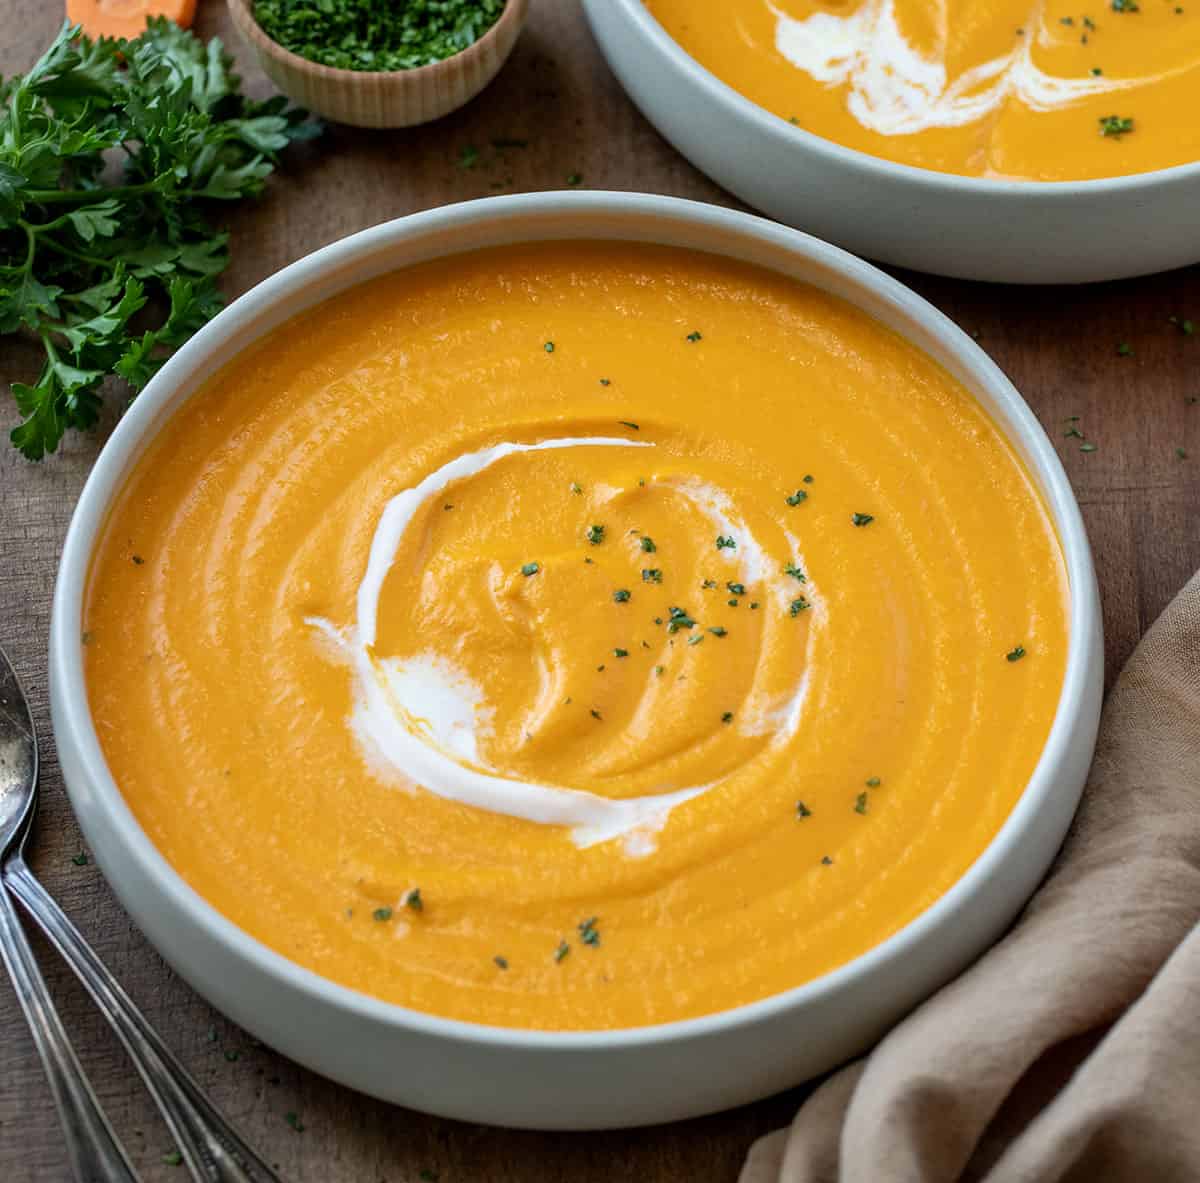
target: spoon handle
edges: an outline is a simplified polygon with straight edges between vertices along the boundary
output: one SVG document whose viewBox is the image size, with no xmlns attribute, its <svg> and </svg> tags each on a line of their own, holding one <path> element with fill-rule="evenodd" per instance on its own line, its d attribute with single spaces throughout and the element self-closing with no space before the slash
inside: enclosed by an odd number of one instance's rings
<svg viewBox="0 0 1200 1183">
<path fill-rule="evenodd" d="M 159 1036 L 87 942 L 31 872 L 19 853 L 4 863 L 2 879 L 68 963 L 120 1039 L 165 1120 L 195 1183 L 280 1183 L 277 1175 L 248 1147 L 215 1108 Z"/>
<path fill-rule="evenodd" d="M 0 956 L 9 972 L 41 1057 L 61 1122 L 65 1142 L 74 1177 L 80 1183 L 138 1183 L 138 1177 L 101 1107 L 68 1039 L 7 890 L 0 886 Z"/>
</svg>

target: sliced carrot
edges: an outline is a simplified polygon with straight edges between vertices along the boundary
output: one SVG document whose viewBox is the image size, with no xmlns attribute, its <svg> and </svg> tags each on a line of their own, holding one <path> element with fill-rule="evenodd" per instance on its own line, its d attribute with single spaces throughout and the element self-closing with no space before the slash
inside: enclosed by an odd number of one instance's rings
<svg viewBox="0 0 1200 1183">
<path fill-rule="evenodd" d="M 196 0 L 66 0 L 66 14 L 68 21 L 82 26 L 84 32 L 92 37 L 135 38 L 145 31 L 147 19 L 153 16 L 163 16 L 184 28 L 190 27 L 195 14 Z"/>
</svg>

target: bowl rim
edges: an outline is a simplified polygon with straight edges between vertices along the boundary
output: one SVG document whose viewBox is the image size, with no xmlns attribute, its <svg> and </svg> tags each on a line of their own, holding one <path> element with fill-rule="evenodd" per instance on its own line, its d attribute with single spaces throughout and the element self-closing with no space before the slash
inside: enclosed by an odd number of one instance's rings
<svg viewBox="0 0 1200 1183">
<path fill-rule="evenodd" d="M 239 30 L 255 49 L 267 54 L 295 73 L 303 73 L 326 82 L 347 84 L 403 78 L 415 80 L 415 84 L 432 83 L 442 69 L 452 62 L 460 67 L 467 57 L 481 56 L 502 36 L 501 27 L 516 23 L 518 30 L 527 17 L 529 0 L 505 0 L 502 11 L 490 27 L 472 43 L 448 57 L 420 66 L 381 71 L 364 71 L 328 66 L 296 54 L 268 35 L 256 19 L 253 9 L 253 0 L 226 0 Z"/>
<path fill-rule="evenodd" d="M 847 146 L 796 125 L 769 111 L 725 82 L 690 54 L 668 33 L 642 0 L 582 0 L 586 11 L 597 2 L 624 14 L 627 21 L 680 71 L 690 76 L 708 98 L 724 107 L 733 116 L 752 123 L 756 131 L 776 141 L 780 150 L 795 151 L 797 140 L 804 149 L 839 166 L 882 175 L 894 182 L 953 193 L 962 198 L 964 189 L 995 198 L 1036 196 L 1054 201 L 1065 201 L 1085 196 L 1126 195 L 1174 181 L 1200 176 L 1200 160 L 1131 174 L 1090 179 L 1053 181 L 988 178 L 946 172 L 892 161 Z"/>
<path fill-rule="evenodd" d="M 55 740 L 80 775 L 66 787 L 73 806 L 101 812 L 126 854 L 156 891 L 212 941 L 265 976 L 321 1005 L 359 1019 L 445 1041 L 515 1050 L 569 1053 L 674 1044 L 748 1028 L 821 1001 L 894 962 L 949 923 L 960 906 L 986 885 L 1017 850 L 1057 790 L 1057 774 L 1070 755 L 1075 725 L 1097 675 L 1091 647 L 1100 623 L 1096 579 L 1081 513 L 1061 462 L 1036 417 L 1004 373 L 962 329 L 922 297 L 873 265 L 820 239 L 752 214 L 676 197 L 621 192 L 564 190 L 488 197 L 419 212 L 359 231 L 302 257 L 263 280 L 232 302 L 172 355 L 126 412 L 96 461 L 75 506 L 61 555 L 54 593 L 50 633 L 50 672 Z M 498 225 L 535 218 L 552 228 L 579 216 L 706 229 L 769 247 L 850 283 L 907 326 L 906 340 L 921 332 L 955 359 L 1008 417 L 1001 430 L 1034 475 L 1058 534 L 1068 581 L 1068 656 L 1055 716 L 1036 766 L 1014 807 L 982 853 L 941 897 L 884 941 L 817 979 L 730 1009 L 646 1026 L 593 1030 L 545 1030 L 503 1027 L 435 1015 L 376 998 L 305 968 L 252 937 L 196 892 L 168 862 L 134 817 L 104 759 L 89 706 L 83 669 L 82 614 L 92 555 L 111 506 L 146 441 L 158 432 L 180 379 L 195 392 L 215 370 L 211 356 L 239 336 L 244 349 L 274 328 L 254 329 L 275 308 L 360 264 L 431 236 L 487 222 Z M 356 285 L 351 280 L 306 305 L 306 309 Z M 458 252 L 452 246 L 427 257 L 448 257 Z M 542 241 L 536 230 L 513 241 Z M 597 236 L 621 241 L 616 232 Z"/>
</svg>

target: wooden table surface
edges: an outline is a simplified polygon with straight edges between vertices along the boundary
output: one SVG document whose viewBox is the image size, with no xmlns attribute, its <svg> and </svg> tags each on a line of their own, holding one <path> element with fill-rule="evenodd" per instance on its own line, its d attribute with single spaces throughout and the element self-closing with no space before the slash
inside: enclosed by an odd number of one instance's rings
<svg viewBox="0 0 1200 1183">
<path fill-rule="evenodd" d="M 201 1084 L 287 1180 L 315 1183 L 404 1183 L 436 1176 L 445 1183 L 732 1180 L 751 1140 L 788 1119 L 800 1094 L 780 1096 L 734 1112 L 662 1128 L 605 1134 L 543 1135 L 470 1126 L 397 1109 L 326 1082 L 255 1043 L 177 980 L 116 904 L 97 865 L 73 862 L 82 848 L 49 739 L 46 682 L 47 632 L 54 570 L 71 509 L 124 394 L 114 389 L 103 428 L 90 437 L 73 436 L 59 454 L 35 466 L 0 443 L 0 637 L 29 688 L 43 741 L 43 799 L 34 862 L 37 871 Z M 1143 280 L 1078 289 L 1016 289 L 908 275 L 903 278 L 978 337 L 1023 392 L 1060 451 L 1086 518 L 1101 579 L 1109 680 L 1150 622 L 1200 562 L 1200 332 L 1190 338 L 1169 322 L 1170 316 L 1200 321 L 1200 267 Z M 495 84 L 465 110 L 422 130 L 370 133 L 333 127 L 314 146 L 296 150 L 264 199 L 235 212 L 227 291 L 231 296 L 315 248 L 374 223 L 442 203 L 506 192 L 563 188 L 569 174 L 581 173 L 583 187 L 662 192 L 728 205 L 738 204 L 675 154 L 625 99 L 590 40 L 577 0 L 538 0 L 515 54 Z M 68 1170 L 46 1084 L 9 983 L 0 982 L 0 1179 L 6 1183 L 65 1182 Z M 39 945 L 48 979 L 103 1103 L 147 1180 L 180 1179 L 184 1170 L 162 1162 L 172 1143 L 116 1043 L 66 970 Z M 0 0 L 0 74 L 26 69 L 50 38 L 60 14 L 45 0 Z M 237 51 L 250 88 L 266 94 L 267 84 L 236 45 L 222 4 L 202 3 L 199 32 L 220 35 Z M 6 342 L 0 345 L 0 378 L 30 381 L 36 357 L 27 346 Z M 1070 415 L 1097 449 L 1083 453 L 1078 438 L 1063 436 Z M 17 420 L 6 392 L 0 400 L 0 427 L 6 432 Z M 527 140 L 527 148 L 497 151 L 492 140 Z"/>
</svg>

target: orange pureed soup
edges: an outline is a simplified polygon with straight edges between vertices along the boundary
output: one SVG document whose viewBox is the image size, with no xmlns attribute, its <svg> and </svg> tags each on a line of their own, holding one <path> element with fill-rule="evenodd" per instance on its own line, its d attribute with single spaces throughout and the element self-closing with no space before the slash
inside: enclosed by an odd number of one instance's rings
<svg viewBox="0 0 1200 1183">
<path fill-rule="evenodd" d="M 117 783 L 154 844 L 199 893 L 255 938 L 329 979 L 425 1012 L 511 1027 L 608 1029 L 674 1020 L 728 1008 L 801 984 L 876 946 L 947 891 L 998 832 L 1031 774 L 1056 712 L 1068 642 L 1065 569 L 1049 516 L 1019 459 L 970 394 L 926 356 L 850 305 L 773 273 L 701 253 L 622 243 L 554 243 L 463 254 L 358 286 L 292 321 L 235 359 L 172 417 L 132 475 L 98 546 L 85 610 L 87 683 L 100 741 Z"/>
<path fill-rule="evenodd" d="M 1092 179 L 1151 171 L 1200 159 L 1200 5 L 1174 0 L 830 0 L 644 0 L 648 8 L 683 49 L 724 82 L 776 115 L 838 143 L 889 160 L 940 171 L 986 177 L 1051 181 Z"/>
</svg>

